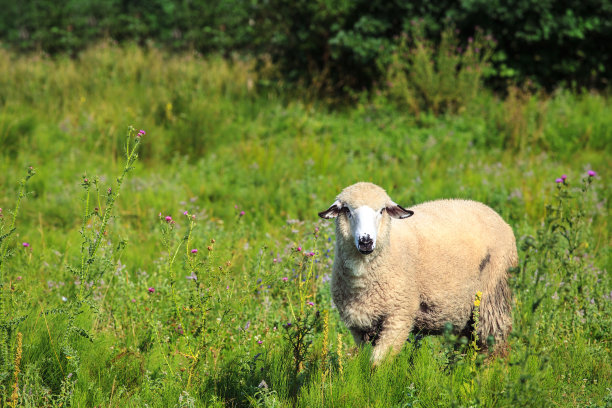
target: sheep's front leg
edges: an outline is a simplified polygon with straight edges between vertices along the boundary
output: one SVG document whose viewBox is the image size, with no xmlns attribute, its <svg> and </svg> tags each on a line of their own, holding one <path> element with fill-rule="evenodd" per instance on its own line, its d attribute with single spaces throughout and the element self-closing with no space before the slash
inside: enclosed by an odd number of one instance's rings
<svg viewBox="0 0 612 408">
<path fill-rule="evenodd" d="M 399 352 L 408 338 L 413 326 L 413 319 L 405 316 L 389 316 L 385 321 L 379 334 L 378 335 L 373 348 L 371 359 L 372 364 L 376 365 L 380 363 L 389 352 L 395 354 Z"/>
</svg>

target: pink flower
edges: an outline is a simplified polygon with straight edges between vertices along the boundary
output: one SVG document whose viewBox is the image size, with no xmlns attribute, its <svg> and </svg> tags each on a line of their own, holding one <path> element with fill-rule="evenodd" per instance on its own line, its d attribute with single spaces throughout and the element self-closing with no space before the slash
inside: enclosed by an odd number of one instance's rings
<svg viewBox="0 0 612 408">
<path fill-rule="evenodd" d="M 149 293 L 153 293 L 155 292 L 155 288 L 151 287 L 149 287 L 148 290 Z"/>
<path fill-rule="evenodd" d="M 184 211 L 183 215 L 188 216 L 188 211 Z"/>
<path fill-rule="evenodd" d="M 242 210 L 239 214 L 240 216 L 244 216 L 245 214 L 244 210 L 243 212 Z"/>
<path fill-rule="evenodd" d="M 198 252 L 199 251 L 195 248 L 191 250 L 191 253 L 194 254 Z"/>
<path fill-rule="evenodd" d="M 282 277 L 282 281 L 287 282 L 288 281 L 288 277 Z"/>
<path fill-rule="evenodd" d="M 296 249 L 297 252 L 301 252 L 302 250 L 301 246 L 298 246 Z"/>
<path fill-rule="evenodd" d="M 591 177 L 592 177 L 596 176 L 596 172 L 592 170 L 589 170 L 588 172 L 588 176 Z M 0 210 L 1 212 L 1 208 Z"/>
<path fill-rule="evenodd" d="M 273 261 L 273 263 L 278 263 L 278 259 L 276 258 L 274 258 Z"/>
<path fill-rule="evenodd" d="M 563 179 L 562 178 L 558 178 L 554 181 L 557 183 L 563 183 Z"/>
<path fill-rule="evenodd" d="M 308 256 L 313 257 L 315 254 L 315 252 L 310 251 L 312 252 L 307 253 Z"/>
<path fill-rule="evenodd" d="M 258 344 L 262 344 L 264 342 L 260 340 L 257 341 Z"/>
<path fill-rule="evenodd" d="M 561 177 L 561 178 L 565 183 L 566 178 L 567 180 L 567 175 L 563 174 Z"/>
<path fill-rule="evenodd" d="M 22 279 L 22 276 L 17 276 L 16 280 L 19 281 L 23 280 Z"/>
<path fill-rule="evenodd" d="M 172 222 L 172 217 L 170 216 L 166 216 L 165 219 L 166 222 Z"/>
<path fill-rule="evenodd" d="M 306 303 L 308 304 L 306 305 L 310 306 L 314 306 L 314 303 L 310 301 Z"/>
<path fill-rule="evenodd" d="M 140 137 L 146 135 L 146 132 L 145 131 L 141 129 L 138 133 L 137 136 L 138 137 Z"/>
<path fill-rule="evenodd" d="M 24 242 L 22 243 L 23 247 L 30 247 L 30 244 L 28 242 Z"/>
</svg>

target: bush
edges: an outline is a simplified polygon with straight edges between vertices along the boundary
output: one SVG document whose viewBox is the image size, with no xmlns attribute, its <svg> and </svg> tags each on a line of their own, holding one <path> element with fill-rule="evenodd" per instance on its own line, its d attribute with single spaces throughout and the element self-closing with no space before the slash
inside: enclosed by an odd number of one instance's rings
<svg viewBox="0 0 612 408">
<path fill-rule="evenodd" d="M 492 53 L 491 38 L 478 34 L 475 41 L 471 40 L 463 47 L 459 46 L 452 29 L 448 28 L 443 32 L 439 47 L 435 46 L 425 38 L 421 28 L 415 25 L 411 39 L 405 34 L 391 55 L 390 62 L 380 64 L 386 68 L 386 93 L 401 107 L 406 106 L 414 115 L 424 110 L 430 110 L 435 114 L 445 111 L 456 112 L 463 109 L 477 94 L 483 84 L 483 78 L 490 74 L 490 58 Z"/>
</svg>

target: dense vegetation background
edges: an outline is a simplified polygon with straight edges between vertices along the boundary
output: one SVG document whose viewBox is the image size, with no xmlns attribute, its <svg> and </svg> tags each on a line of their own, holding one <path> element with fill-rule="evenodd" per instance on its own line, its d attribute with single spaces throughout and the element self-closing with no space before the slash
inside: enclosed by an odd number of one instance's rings
<svg viewBox="0 0 612 408">
<path fill-rule="evenodd" d="M 0 41 L 19 51 L 41 51 L 53 54 L 65 52 L 74 54 L 103 39 L 122 42 L 128 40 L 143 44 L 152 43 L 173 50 L 195 50 L 202 53 L 220 53 L 226 55 L 235 52 L 270 56 L 286 80 L 292 82 L 300 80 L 309 85 L 321 81 L 336 91 L 359 90 L 381 80 L 385 75 L 375 61 L 392 53 L 402 33 L 411 31 L 416 21 L 423 26 L 428 38 L 439 40 L 444 29 L 452 26 L 463 41 L 473 37 L 478 29 L 484 30 L 496 43 L 493 61 L 492 81 L 498 86 L 505 85 L 508 79 L 524 81 L 530 79 L 550 89 L 559 85 L 607 87 L 612 74 L 612 4 L 611 0 L 561 1 L 511 0 L 484 1 L 480 0 L 446 1 L 351 1 L 221 0 L 199 1 L 171 0 L 136 1 L 102 0 L 33 0 L 25 2 L 1 0 Z"/>
<path fill-rule="evenodd" d="M 432 407 L 436 406 L 537 407 L 611 407 L 612 288 L 609 225 L 612 110 L 607 82 L 610 76 L 610 4 L 606 2 L 447 2 L 433 6 L 425 2 L 281 2 L 202 2 L 37 1 L 0 3 L 0 360 L 0 401 L 2 406 L 79 406 Z M 367 347 L 358 350 L 330 301 L 329 285 L 334 239 L 333 224 L 317 218 L 344 186 L 364 179 L 381 185 L 403 206 L 447 196 L 482 200 L 501 214 L 515 230 L 521 267 L 508 273 L 514 296 L 514 326 L 507 357 L 478 353 L 472 339 L 446 333 L 421 339 L 412 336 L 399 356 L 372 370 Z"/>
</svg>

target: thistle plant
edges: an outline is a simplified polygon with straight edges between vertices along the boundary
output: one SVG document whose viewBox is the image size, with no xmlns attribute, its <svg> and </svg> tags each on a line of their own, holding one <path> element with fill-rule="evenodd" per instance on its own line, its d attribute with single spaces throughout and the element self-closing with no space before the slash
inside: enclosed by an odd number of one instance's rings
<svg viewBox="0 0 612 408">
<path fill-rule="evenodd" d="M 35 175 L 36 171 L 33 167 L 28 167 L 25 178 L 19 181 L 19 185 L 16 204 L 14 209 L 10 213 L 10 220 L 7 225 L 6 215 L 4 210 L 0 209 L 0 387 L 1 395 L 6 395 L 9 380 L 14 371 L 19 368 L 13 363 L 20 360 L 12 357 L 16 351 L 20 353 L 20 348 L 15 346 L 16 341 L 15 337 L 18 324 L 25 319 L 26 315 L 17 315 L 18 311 L 15 306 L 17 302 L 15 298 L 15 293 L 12 282 L 6 281 L 5 268 L 9 260 L 14 253 L 10 248 L 13 236 L 16 230 L 16 223 L 21 204 L 23 198 L 27 196 L 27 184 L 31 177 Z"/>
<path fill-rule="evenodd" d="M 138 150 L 145 131 L 141 130 L 137 132 L 131 125 L 127 133 L 125 144 L 125 164 L 123 169 L 112 186 L 106 189 L 102 188 L 100 181 L 97 177 L 91 178 L 84 176 L 81 184 L 85 191 L 83 215 L 80 233 L 82 238 L 79 261 L 67 267 L 70 273 L 78 278 L 79 290 L 59 308 L 47 310 L 44 314 L 51 315 L 61 315 L 66 317 L 66 327 L 60 340 L 61 356 L 60 367 L 65 366 L 62 370 L 64 377 L 58 403 L 68 402 L 78 375 L 80 361 L 76 342 L 76 338 L 82 338 L 92 341 L 92 337 L 87 328 L 79 326 L 76 321 L 76 317 L 88 311 L 98 312 L 97 303 L 92 300 L 92 295 L 97 284 L 114 265 L 113 256 L 117 257 L 125 247 L 126 243 L 123 239 L 115 245 L 114 251 L 106 248 L 109 221 L 113 218 L 113 211 L 126 176 L 133 168 L 138 156 Z"/>
</svg>

